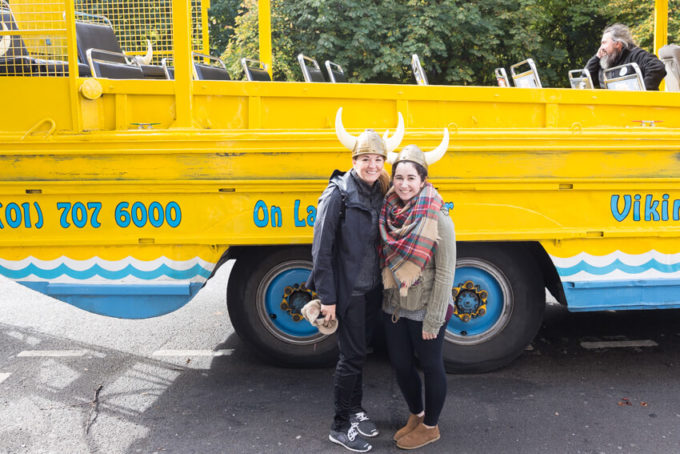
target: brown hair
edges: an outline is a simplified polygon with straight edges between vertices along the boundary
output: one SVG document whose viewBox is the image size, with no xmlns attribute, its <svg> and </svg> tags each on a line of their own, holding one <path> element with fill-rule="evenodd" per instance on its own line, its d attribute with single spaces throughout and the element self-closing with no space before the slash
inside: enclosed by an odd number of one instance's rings
<svg viewBox="0 0 680 454">
<path fill-rule="evenodd" d="M 380 186 L 381 191 L 383 195 L 385 195 L 389 189 L 391 181 L 390 175 L 386 172 L 384 168 L 383 169 L 378 179 L 378 183 Z"/>
<path fill-rule="evenodd" d="M 416 162 L 404 160 L 405 161 L 399 161 L 395 163 L 392 167 L 392 179 L 399 164 L 407 162 L 413 164 L 414 167 L 419 176 L 420 176 L 421 180 L 425 181 L 428 175 L 428 172 L 426 168 L 422 165 Z"/>
</svg>

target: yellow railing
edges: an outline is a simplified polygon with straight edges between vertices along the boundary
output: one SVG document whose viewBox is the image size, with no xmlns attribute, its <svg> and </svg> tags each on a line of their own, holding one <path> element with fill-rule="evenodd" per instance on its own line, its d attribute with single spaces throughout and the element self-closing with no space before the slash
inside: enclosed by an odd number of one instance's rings
<svg viewBox="0 0 680 454">
<path fill-rule="evenodd" d="M 0 0 L 2 19 L 0 27 L 0 57 L 16 57 L 2 63 L 5 67 L 2 74 L 40 76 L 62 76 L 67 74 L 67 66 L 51 64 L 45 72 L 29 65 L 29 59 L 40 59 L 63 63 L 68 60 L 67 41 L 69 27 L 66 19 L 67 5 L 74 8 L 76 21 L 95 23 L 106 23 L 111 25 L 123 51 L 130 56 L 146 55 L 150 45 L 152 49 L 152 64 L 160 64 L 163 58 L 173 58 L 173 0 L 76 0 L 68 4 L 69 0 Z M 191 32 L 191 50 L 207 54 L 209 50 L 208 15 L 209 1 L 192 0 L 189 11 Z"/>
<path fill-rule="evenodd" d="M 63 0 L 33 0 L 29 1 L 15 0 L 10 3 L 4 0 L 0 0 L 0 10 L 2 21 L 0 25 L 0 55 L 4 74 L 19 75 L 64 76 L 67 68 L 63 65 L 52 65 L 37 74 L 30 64 L 30 59 L 39 59 L 62 62 L 67 60 L 67 29 L 64 14 L 64 5 Z"/>
</svg>

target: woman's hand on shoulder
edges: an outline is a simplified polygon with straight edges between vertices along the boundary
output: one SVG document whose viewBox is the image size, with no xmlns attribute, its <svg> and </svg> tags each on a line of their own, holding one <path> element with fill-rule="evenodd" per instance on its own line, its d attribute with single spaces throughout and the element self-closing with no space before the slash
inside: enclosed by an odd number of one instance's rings
<svg viewBox="0 0 680 454">
<path fill-rule="evenodd" d="M 423 330 L 422 332 L 422 336 L 423 340 L 433 340 L 438 336 L 435 334 L 429 333 Z"/>
<path fill-rule="evenodd" d="M 324 319 L 325 323 L 329 323 L 328 322 L 336 319 L 336 305 L 326 305 L 322 304 L 321 307 L 321 313 L 324 317 Z"/>
</svg>

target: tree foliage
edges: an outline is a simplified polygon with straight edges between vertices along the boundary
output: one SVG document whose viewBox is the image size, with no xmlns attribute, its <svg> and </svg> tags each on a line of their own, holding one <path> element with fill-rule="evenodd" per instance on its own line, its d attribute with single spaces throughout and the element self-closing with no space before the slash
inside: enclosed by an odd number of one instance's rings
<svg viewBox="0 0 680 454">
<path fill-rule="evenodd" d="M 648 50 L 652 50 L 654 35 L 654 1 L 648 1 L 644 2 L 628 0 L 609 0 L 607 7 L 608 16 L 612 18 L 612 22 L 619 22 L 629 25 L 633 33 L 633 37 L 638 45 Z M 668 42 L 673 43 L 680 39 L 680 21 L 675 20 L 680 12 L 680 0 L 669 0 L 668 5 Z"/>
<path fill-rule="evenodd" d="M 482 2 L 448 0 L 271 0 L 273 63 L 275 80 L 302 80 L 302 75 L 295 56 L 301 52 L 316 59 L 320 64 L 327 59 L 340 64 L 353 82 L 414 83 L 410 68 L 411 54 L 418 54 L 431 84 L 482 85 L 495 85 L 494 68 L 509 66 L 530 57 L 536 62 L 544 86 L 568 86 L 567 70 L 581 68 L 596 51 L 605 25 L 620 21 L 630 25 L 640 45 L 651 51 L 653 2 L 641 2 L 634 0 L 489 0 Z M 223 39 L 218 46 L 233 75 L 243 74 L 238 62 L 241 57 L 258 58 L 258 16 L 256 0 L 244 0 L 234 21 L 233 33 L 225 46 Z M 677 12 L 680 0 L 670 0 L 670 18 Z M 216 0 L 210 14 L 221 3 L 229 3 L 233 13 L 235 0 Z M 672 20 L 669 24 L 669 36 L 678 36 L 678 26 Z"/>
<path fill-rule="evenodd" d="M 208 13 L 211 54 L 219 54 L 226 48 L 230 39 L 234 33 L 234 27 L 235 19 L 240 13 L 239 7 L 242 2 L 239 0 L 219 0 L 213 2 Z"/>
</svg>

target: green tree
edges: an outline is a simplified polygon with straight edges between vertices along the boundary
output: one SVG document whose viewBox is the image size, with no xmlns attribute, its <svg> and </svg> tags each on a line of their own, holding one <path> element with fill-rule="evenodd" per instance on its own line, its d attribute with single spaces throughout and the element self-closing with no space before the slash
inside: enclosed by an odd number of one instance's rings
<svg viewBox="0 0 680 454">
<path fill-rule="evenodd" d="M 342 65 L 354 82 L 392 82 L 413 83 L 409 65 L 412 53 L 419 53 L 432 84 L 477 84 L 493 82 L 493 67 L 513 63 L 547 47 L 541 45 L 541 38 L 537 33 L 543 15 L 536 0 L 489 0 L 479 3 L 445 0 L 325 0 L 273 0 L 271 6 L 274 71 L 275 79 L 300 80 L 302 76 L 294 58 L 300 51 L 321 61 L 329 59 Z M 243 2 L 245 13 L 236 19 L 235 32 L 224 55 L 233 69 L 238 71 L 238 59 L 244 56 L 253 57 L 257 55 L 257 3 L 253 0 Z"/>
<path fill-rule="evenodd" d="M 611 23 L 617 22 L 625 24 L 630 27 L 636 42 L 639 46 L 649 51 L 653 51 L 654 29 L 654 20 L 653 16 L 654 8 L 654 1 L 648 1 L 644 2 L 628 0 L 609 0 L 607 7 L 607 11 L 608 15 L 611 19 Z M 680 13 L 680 0 L 669 0 L 668 5 L 668 42 L 672 43 L 680 39 L 680 21 L 676 19 Z"/>
<path fill-rule="evenodd" d="M 211 54 L 218 55 L 222 53 L 226 48 L 230 39 L 234 33 L 234 29 L 235 19 L 239 13 L 240 0 L 213 0 L 208 14 L 209 26 L 210 44 Z"/>
<path fill-rule="evenodd" d="M 241 10 L 239 15 L 235 17 L 234 33 L 230 38 L 222 56 L 231 74 L 234 79 L 243 78 L 243 72 L 240 63 L 241 58 L 259 59 L 258 4 L 257 0 L 244 0 L 241 5 Z M 282 24 L 281 18 L 278 13 L 277 0 L 273 0 L 271 13 L 272 27 L 273 59 L 275 63 L 280 53 L 281 40 L 277 39 L 279 32 L 279 28 Z M 283 66 L 274 63 L 274 80 L 287 80 Z"/>
<path fill-rule="evenodd" d="M 548 76 L 546 86 L 569 87 L 568 70 L 583 68 L 588 60 L 595 54 L 600 43 L 602 31 L 611 20 L 603 8 L 601 0 L 541 0 L 541 6 L 545 12 L 545 21 L 541 23 L 539 33 L 543 38 L 545 46 L 562 51 L 558 55 L 547 53 L 547 58 L 542 62 L 542 67 L 547 68 Z"/>
<path fill-rule="evenodd" d="M 611 0 L 604 4 L 597 0 L 487 0 L 483 2 L 446 0 L 271 0 L 273 62 L 274 80 L 303 80 L 295 55 L 301 52 L 316 59 L 320 64 L 327 59 L 341 64 L 352 82 L 415 83 L 409 67 L 412 53 L 418 54 L 431 84 L 495 85 L 494 67 L 506 67 L 530 57 L 535 60 L 544 86 L 568 86 L 567 70 L 582 67 L 598 48 L 603 27 L 617 20 L 628 22 L 636 30 L 651 20 L 650 3 L 641 6 L 630 0 Z M 234 75 L 243 74 L 238 62 L 241 57 L 258 58 L 257 0 L 244 0 L 241 14 L 236 19 L 233 34 L 223 55 Z M 671 11 L 676 11 L 679 0 L 671 0 Z"/>
</svg>

